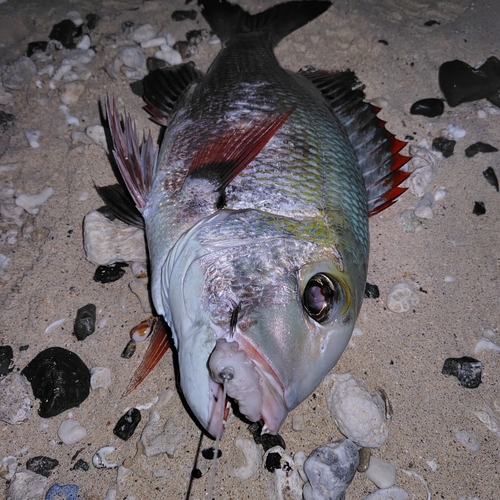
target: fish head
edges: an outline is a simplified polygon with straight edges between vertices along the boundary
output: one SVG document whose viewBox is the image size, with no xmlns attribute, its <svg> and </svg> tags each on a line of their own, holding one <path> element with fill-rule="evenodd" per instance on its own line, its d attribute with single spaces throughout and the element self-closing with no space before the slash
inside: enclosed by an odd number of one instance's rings
<svg viewBox="0 0 500 500">
<path fill-rule="evenodd" d="M 205 429 L 214 436 L 221 436 L 226 395 L 237 401 L 240 412 L 252 421 L 263 421 L 266 432 L 277 433 L 288 413 L 312 393 L 339 358 L 348 343 L 361 305 L 366 275 L 366 257 L 350 247 L 349 232 L 344 227 L 341 240 L 327 243 L 320 238 L 314 238 L 314 228 L 297 226 L 289 221 L 253 210 L 230 211 L 226 210 L 200 222 L 181 238 L 170 254 L 164 267 L 162 288 L 164 308 L 169 310 L 174 339 L 178 351 L 181 388 L 191 409 Z"/>
</svg>

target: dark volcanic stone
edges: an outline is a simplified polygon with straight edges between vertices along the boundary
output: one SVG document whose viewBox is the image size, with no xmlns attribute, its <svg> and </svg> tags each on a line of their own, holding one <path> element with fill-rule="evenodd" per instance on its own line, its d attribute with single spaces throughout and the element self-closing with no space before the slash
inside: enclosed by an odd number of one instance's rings
<svg viewBox="0 0 500 500">
<path fill-rule="evenodd" d="M 417 101 L 413 104 L 410 109 L 410 113 L 414 115 L 420 115 L 428 117 L 436 117 L 442 115 L 444 110 L 444 102 L 440 99 L 432 98 L 428 98 Z"/>
<path fill-rule="evenodd" d="M 100 19 L 98 15 L 96 14 L 90 13 L 88 14 L 87 14 L 85 18 L 86 20 L 86 26 L 89 31 L 91 31 L 95 29 Z"/>
<path fill-rule="evenodd" d="M 387 41 L 383 39 L 379 39 L 378 42 L 379 43 L 383 45 L 387 46 L 389 45 L 388 41 Z"/>
<path fill-rule="evenodd" d="M 7 346 L 0 346 L 0 376 L 6 375 L 13 370 L 11 366 L 13 359 L 13 350 L 11 346 L 5 345 Z"/>
<path fill-rule="evenodd" d="M 49 35 L 50 39 L 59 41 L 64 47 L 70 49 L 74 49 L 76 46 L 74 42 L 74 38 L 78 32 L 77 28 L 73 21 L 66 19 L 54 25 Z"/>
<path fill-rule="evenodd" d="M 432 144 L 432 148 L 437 151 L 441 152 L 445 158 L 450 157 L 454 152 L 454 148 L 456 144 L 456 141 L 444 138 L 445 137 L 438 137 L 433 140 Z"/>
<path fill-rule="evenodd" d="M 3 131 L 4 132 L 9 128 L 14 121 L 15 119 L 15 115 L 2 111 L 0 111 L 0 127 Z"/>
<path fill-rule="evenodd" d="M 43 419 L 55 416 L 71 408 L 79 406 L 88 396 L 90 391 L 90 371 L 83 361 L 75 353 L 60 347 L 52 347 L 41 352 L 22 370 L 22 374 L 26 377 L 31 384 L 34 396 L 40 400 L 39 414 Z"/>
<path fill-rule="evenodd" d="M 440 25 L 441 23 L 435 20 L 430 20 L 426 22 L 425 21 L 424 26 L 430 27 L 431 26 L 437 25 Z"/>
<path fill-rule="evenodd" d="M 122 277 L 125 273 L 124 267 L 128 267 L 128 264 L 122 262 L 118 262 L 108 266 L 98 266 L 95 272 L 93 277 L 94 281 L 102 283 L 108 283 L 116 281 Z"/>
<path fill-rule="evenodd" d="M 153 57 L 148 57 L 146 61 L 146 65 L 148 72 L 152 72 L 157 69 L 169 67 L 169 65 L 167 62 L 157 58 Z M 141 98 L 142 96 L 144 94 L 141 94 Z"/>
<path fill-rule="evenodd" d="M 95 332 L 96 316 L 96 306 L 93 304 L 88 304 L 78 309 L 76 317 L 74 324 L 73 334 L 77 337 L 78 340 L 82 341 Z"/>
<path fill-rule="evenodd" d="M 121 354 L 121 357 L 125 359 L 129 359 L 132 357 L 136 350 L 136 341 L 132 339 L 129 341 Z"/>
<path fill-rule="evenodd" d="M 28 43 L 27 53 L 27 57 L 31 57 L 35 52 L 45 52 L 47 48 L 48 42 L 46 41 L 34 41 L 36 42 L 32 42 Z"/>
<path fill-rule="evenodd" d="M 445 360 L 442 370 L 442 373 L 446 375 L 452 375 L 458 378 L 459 381 L 462 386 L 468 388 L 476 388 L 480 385 L 483 366 L 481 362 L 471 357 L 465 356 L 459 358 L 449 358 Z"/>
<path fill-rule="evenodd" d="M 192 478 L 197 479 L 202 477 L 202 473 L 200 469 L 196 468 L 194 468 L 191 473 Z"/>
<path fill-rule="evenodd" d="M 473 210 L 473 214 L 478 215 L 484 215 L 486 212 L 485 206 L 484 202 L 480 201 L 475 201 L 474 204 Z"/>
<path fill-rule="evenodd" d="M 279 453 L 275 452 L 276 453 L 269 453 L 266 458 L 265 467 L 269 472 L 274 473 L 276 469 L 280 469 L 281 467 L 281 456 Z"/>
<path fill-rule="evenodd" d="M 449 106 L 454 107 L 462 103 L 474 101 L 492 96 L 498 92 L 500 88 L 500 60 L 492 55 L 480 68 L 475 69 L 464 62 L 459 60 L 450 61 L 442 64 L 439 69 L 439 85 L 444 95 Z"/>
<path fill-rule="evenodd" d="M 58 460 L 43 456 L 37 456 L 28 460 L 26 464 L 26 468 L 31 471 L 41 475 L 45 477 L 49 477 L 53 469 L 59 465 Z"/>
<path fill-rule="evenodd" d="M 183 21 L 189 19 L 191 20 L 195 20 L 197 16 L 197 11 L 193 10 L 178 10 L 173 12 L 171 17 L 173 21 Z"/>
<path fill-rule="evenodd" d="M 186 33 L 186 40 L 191 44 L 197 45 L 203 41 L 204 37 L 206 37 L 208 34 L 206 30 L 202 29 L 203 30 L 192 30 Z"/>
<path fill-rule="evenodd" d="M 214 447 L 211 447 L 204 449 L 200 452 L 204 458 L 208 460 L 213 460 L 214 458 L 215 453 L 215 449 Z M 222 454 L 222 450 L 218 449 L 217 452 L 217 458 L 221 458 Z"/>
<path fill-rule="evenodd" d="M 174 44 L 173 49 L 179 52 L 183 60 L 192 57 L 196 54 L 197 50 L 195 46 L 190 44 L 186 41 L 179 41 Z"/>
<path fill-rule="evenodd" d="M 116 436 L 125 441 L 129 439 L 132 436 L 141 420 L 141 415 L 140 411 L 136 408 L 131 408 L 119 419 L 113 430 L 113 432 Z"/>
<path fill-rule="evenodd" d="M 495 172 L 493 168 L 490 165 L 484 172 L 483 170 L 483 175 L 488 182 L 498 191 L 499 191 L 499 182 Z"/>
<path fill-rule="evenodd" d="M 477 142 L 469 146 L 465 149 L 465 155 L 469 158 L 473 157 L 474 156 L 479 153 L 483 153 L 496 152 L 498 151 L 498 149 L 486 143 L 481 142 Z"/>
<path fill-rule="evenodd" d="M 286 445 L 284 440 L 279 434 L 275 435 L 267 434 L 268 433 L 262 434 L 262 425 L 259 423 L 254 423 L 249 425 L 248 429 L 249 429 L 256 444 L 262 444 L 264 451 L 266 451 L 275 446 L 279 446 L 284 449 L 286 449 Z"/>
<path fill-rule="evenodd" d="M 371 298 L 375 299 L 380 297 L 380 294 L 378 286 L 374 284 L 371 284 L 367 282 L 365 285 L 365 289 L 364 296 L 366 298 Z"/>
<path fill-rule="evenodd" d="M 74 466 L 69 469 L 72 470 L 79 470 L 88 471 L 89 469 L 89 465 L 85 460 L 81 459 L 79 459 L 74 465 Z"/>
</svg>

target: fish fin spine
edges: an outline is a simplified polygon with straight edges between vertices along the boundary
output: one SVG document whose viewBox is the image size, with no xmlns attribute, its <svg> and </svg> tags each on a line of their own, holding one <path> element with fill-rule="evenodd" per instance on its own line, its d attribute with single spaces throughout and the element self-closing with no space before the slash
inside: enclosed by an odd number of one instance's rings
<svg viewBox="0 0 500 500">
<path fill-rule="evenodd" d="M 153 141 L 150 133 L 140 143 L 135 124 L 128 113 L 124 116 L 123 127 L 114 100 L 111 108 L 108 97 L 106 98 L 105 105 L 113 142 L 113 155 L 116 161 L 118 168 L 127 188 L 131 195 L 138 209 L 142 212 L 145 207 L 148 194 L 152 184 L 156 168 L 157 152 L 153 145 Z"/>
</svg>

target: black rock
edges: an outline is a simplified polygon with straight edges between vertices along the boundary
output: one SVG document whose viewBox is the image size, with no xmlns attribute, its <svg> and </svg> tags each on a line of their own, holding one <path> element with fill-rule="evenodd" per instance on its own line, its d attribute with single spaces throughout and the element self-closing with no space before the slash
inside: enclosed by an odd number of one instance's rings
<svg viewBox="0 0 500 500">
<path fill-rule="evenodd" d="M 35 52 L 45 52 L 49 43 L 46 41 L 34 41 L 36 42 L 32 42 L 28 43 L 27 53 L 27 57 L 31 57 Z"/>
<path fill-rule="evenodd" d="M 444 138 L 445 137 L 438 137 L 433 140 L 432 144 L 432 148 L 437 151 L 441 152 L 444 157 L 447 158 L 454 154 L 454 148 L 456 144 L 456 141 Z"/>
<path fill-rule="evenodd" d="M 454 107 L 465 102 L 469 102 L 493 96 L 498 93 L 500 86 L 500 60 L 492 55 L 480 68 L 475 69 L 464 62 L 459 60 L 450 61 L 442 64 L 439 69 L 439 85 L 444 95 L 449 106 Z"/>
<path fill-rule="evenodd" d="M 121 26 L 122 32 L 126 32 L 130 30 L 134 25 L 135 24 L 133 21 L 129 20 L 124 22 L 123 22 Z"/>
<path fill-rule="evenodd" d="M 125 273 L 124 267 L 128 267 L 128 264 L 122 262 L 118 262 L 108 266 L 98 266 L 95 272 L 93 277 L 94 281 L 102 283 L 108 283 L 116 281 L 122 277 Z"/>
<path fill-rule="evenodd" d="M 192 478 L 197 479 L 202 477 L 202 473 L 200 469 L 196 468 L 194 468 L 191 473 Z"/>
<path fill-rule="evenodd" d="M 7 346 L 0 346 L 0 376 L 6 375 L 13 370 L 11 366 L 13 359 L 13 350 L 11 346 L 5 345 Z"/>
<path fill-rule="evenodd" d="M 499 191 L 499 182 L 495 172 L 493 168 L 490 165 L 484 172 L 483 170 L 483 175 L 488 182 L 498 191 Z"/>
<path fill-rule="evenodd" d="M 426 22 L 425 21 L 424 26 L 430 27 L 436 25 L 440 25 L 441 23 L 435 20 L 430 20 Z"/>
<path fill-rule="evenodd" d="M 76 317 L 74 324 L 73 334 L 77 337 L 78 340 L 82 341 L 95 332 L 96 316 L 96 306 L 93 304 L 88 304 L 78 309 Z"/>
<path fill-rule="evenodd" d="M 157 69 L 169 67 L 169 65 L 167 62 L 157 58 L 153 57 L 148 57 L 146 61 L 146 65 L 148 72 L 152 72 Z M 142 96 L 144 94 L 141 94 L 141 98 Z"/>
<path fill-rule="evenodd" d="M 365 289 L 364 296 L 366 298 L 371 298 L 375 299 L 380 297 L 380 294 L 378 286 L 374 284 L 371 284 L 367 282 L 365 285 Z"/>
<path fill-rule="evenodd" d="M 28 349 L 29 348 L 29 344 L 21 346 L 19 348 L 20 351 L 24 351 Z"/>
<path fill-rule="evenodd" d="M 387 46 L 389 45 L 388 41 L 387 41 L 383 39 L 379 39 L 378 42 L 379 43 L 383 45 Z"/>
<path fill-rule="evenodd" d="M 215 449 L 214 447 L 211 447 L 204 449 L 200 452 L 204 458 L 208 460 L 213 460 L 214 458 L 215 453 Z M 217 452 L 217 458 L 220 458 L 222 455 L 222 450 L 218 449 Z"/>
<path fill-rule="evenodd" d="M 53 469 L 59 465 L 58 460 L 43 456 L 37 456 L 28 460 L 26 464 L 26 468 L 31 471 L 41 475 L 45 477 L 49 477 Z"/>
<path fill-rule="evenodd" d="M 142 98 L 144 95 L 144 85 L 143 80 L 140 80 L 133 82 L 129 85 L 131 90 L 132 90 L 132 93 Z M 108 266 L 99 266 L 99 268 L 98 269 L 102 267 L 110 267 Z M 126 271 L 122 270 L 121 270 L 123 274 Z M 115 281 L 117 280 L 113 280 L 111 281 Z M 97 275 L 97 270 L 96 273 Z"/>
<path fill-rule="evenodd" d="M 49 35 L 49 39 L 59 41 L 64 47 L 70 49 L 74 49 L 76 46 L 74 42 L 74 37 L 78 35 L 78 30 L 76 26 L 72 20 L 66 19 L 54 25 Z"/>
<path fill-rule="evenodd" d="M 486 212 L 485 206 L 484 202 L 480 201 L 475 201 L 474 204 L 473 210 L 473 214 L 478 215 L 484 215 Z"/>
<path fill-rule="evenodd" d="M 281 467 L 281 456 L 279 453 L 275 452 L 276 453 L 269 453 L 266 458 L 265 467 L 269 472 L 274 473 L 276 469 L 280 469 Z"/>
<path fill-rule="evenodd" d="M 79 470 L 88 471 L 89 469 L 89 464 L 84 460 L 83 459 L 79 459 L 74 465 L 74 466 L 70 468 L 71 471 L 75 470 Z"/>
<path fill-rule="evenodd" d="M 121 354 L 121 357 L 125 359 L 129 359 L 132 357 L 136 350 L 136 341 L 132 339 L 129 341 L 124 349 Z"/>
<path fill-rule="evenodd" d="M 97 26 L 100 19 L 100 17 L 96 14 L 90 13 L 85 16 L 86 23 L 85 23 L 88 30 L 89 31 L 93 31 Z"/>
<path fill-rule="evenodd" d="M 178 10 L 173 12 L 171 17 L 173 21 L 183 21 L 188 19 L 193 20 L 195 20 L 197 16 L 197 11 L 195 10 Z"/>
<path fill-rule="evenodd" d="M 200 44 L 203 40 L 208 34 L 206 30 L 202 29 L 200 30 L 192 30 L 186 33 L 186 38 L 187 42 L 191 44 L 196 45 Z"/>
<path fill-rule="evenodd" d="M 444 102 L 440 99 L 432 98 L 428 98 L 417 101 L 413 104 L 410 109 L 410 113 L 414 115 L 420 115 L 428 117 L 436 117 L 442 115 L 444 111 Z"/>
<path fill-rule="evenodd" d="M 15 119 L 15 115 L 2 111 L 0 111 L 0 127 L 5 133 L 8 128 L 9 128 L 14 121 Z"/>
<path fill-rule="evenodd" d="M 132 436 L 141 420 L 141 415 L 140 411 L 136 408 L 131 408 L 119 419 L 113 430 L 113 433 L 122 440 L 126 441 Z"/>
<path fill-rule="evenodd" d="M 254 423 L 249 425 L 248 429 L 249 429 L 256 444 L 262 444 L 264 451 L 266 451 L 275 446 L 279 446 L 284 449 L 286 449 L 286 445 L 284 440 L 279 434 L 273 435 L 266 433 L 262 435 L 262 425 L 259 423 Z"/>
<path fill-rule="evenodd" d="M 486 143 L 481 142 L 477 142 L 469 146 L 465 149 L 465 155 L 469 158 L 473 157 L 474 156 L 479 153 L 483 153 L 496 152 L 498 151 L 498 149 Z"/>
<path fill-rule="evenodd" d="M 443 374 L 456 376 L 462 386 L 468 388 L 476 388 L 480 385 L 483 366 L 481 362 L 471 357 L 466 356 L 459 358 L 449 358 L 445 360 L 442 370 Z"/>
<path fill-rule="evenodd" d="M 90 371 L 83 361 L 75 353 L 60 347 L 52 347 L 41 352 L 22 370 L 22 374 L 26 377 L 31 384 L 34 396 L 40 400 L 39 414 L 43 419 L 55 416 L 71 408 L 79 406 L 88 396 L 90 392 Z"/>
<path fill-rule="evenodd" d="M 174 44 L 173 49 L 177 51 L 181 56 L 183 60 L 189 58 L 193 56 L 197 53 L 197 50 L 195 46 L 186 41 L 179 41 Z"/>
</svg>

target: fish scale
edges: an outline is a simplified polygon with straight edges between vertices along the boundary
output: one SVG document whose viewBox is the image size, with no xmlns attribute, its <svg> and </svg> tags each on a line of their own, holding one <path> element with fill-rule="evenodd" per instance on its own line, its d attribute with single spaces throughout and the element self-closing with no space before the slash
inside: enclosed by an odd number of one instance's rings
<svg viewBox="0 0 500 500">
<path fill-rule="evenodd" d="M 363 102 L 363 90 L 353 72 L 301 71 L 297 74 L 281 68 L 272 50 L 282 38 L 317 17 L 331 5 L 328 1 L 287 2 L 253 16 L 225 0 L 199 0 L 204 17 L 222 41 L 221 51 L 205 76 L 189 64 L 155 71 L 144 79 L 146 109 L 155 121 L 167 127 L 157 155 L 151 139 L 140 143 L 129 116 L 121 124 L 116 107 L 107 106 L 117 165 L 144 220 L 151 267 L 151 292 L 156 311 L 166 319 L 176 351 L 181 389 L 194 415 L 210 435 L 221 438 L 227 395 L 221 383 L 228 373 L 235 375 L 226 392 L 254 420 L 262 420 L 266 432 L 277 433 L 288 412 L 308 397 L 338 360 L 348 343 L 363 300 L 368 262 L 368 216 L 391 205 L 404 189 L 397 187 L 409 174 L 399 171 L 406 159 L 397 153 L 405 145 L 386 132 L 371 106 Z M 114 212 L 136 221 L 125 203 Z M 107 198 L 111 203 L 119 198 L 117 189 Z M 160 358 L 151 347 L 151 364 Z"/>
</svg>

